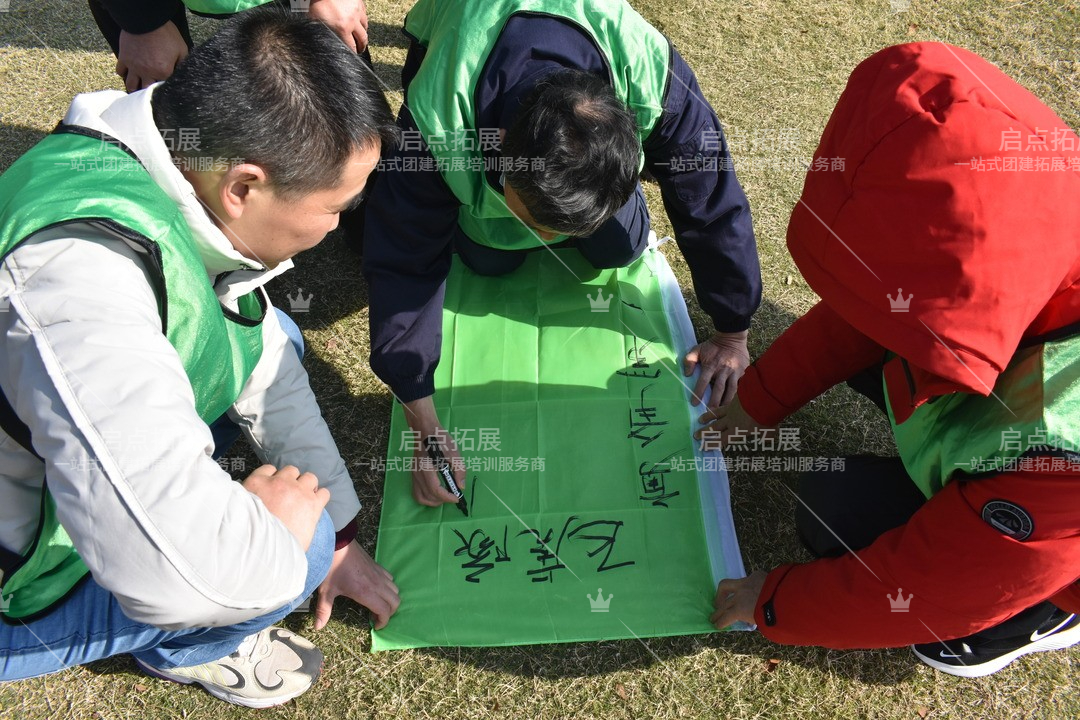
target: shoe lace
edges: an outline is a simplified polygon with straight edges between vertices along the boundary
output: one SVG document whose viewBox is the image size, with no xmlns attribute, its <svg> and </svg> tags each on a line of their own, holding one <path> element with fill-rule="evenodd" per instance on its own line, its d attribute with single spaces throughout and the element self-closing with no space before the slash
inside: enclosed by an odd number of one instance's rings
<svg viewBox="0 0 1080 720">
<path fill-rule="evenodd" d="M 259 641 L 263 639 L 264 633 L 260 632 L 246 636 L 235 652 L 231 654 L 231 657 L 240 660 L 252 661 L 260 648 L 261 644 L 266 644 Z"/>
</svg>

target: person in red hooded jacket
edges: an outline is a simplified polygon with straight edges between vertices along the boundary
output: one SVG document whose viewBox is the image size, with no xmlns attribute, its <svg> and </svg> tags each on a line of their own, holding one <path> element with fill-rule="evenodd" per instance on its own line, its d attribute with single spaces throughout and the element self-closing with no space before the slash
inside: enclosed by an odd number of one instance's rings
<svg viewBox="0 0 1080 720">
<path fill-rule="evenodd" d="M 796 526 L 804 542 L 819 559 L 719 583 L 712 620 L 718 628 L 742 619 L 777 643 L 847 648 L 912 646 L 918 659 L 947 673 L 969 677 L 991 674 L 1026 653 L 1070 647 L 1080 638 L 1080 431 L 1080 140 L 1048 107 L 986 60 L 941 42 L 887 47 L 855 69 L 824 131 L 815 157 L 845 158 L 843 170 L 809 172 L 789 224 L 786 243 L 802 274 L 822 300 L 777 339 L 742 378 L 735 401 L 700 418 L 723 442 L 732 431 L 773 426 L 830 387 L 846 380 L 888 412 L 900 458 L 848 458 L 843 472 L 810 473 L 799 478 Z"/>
</svg>

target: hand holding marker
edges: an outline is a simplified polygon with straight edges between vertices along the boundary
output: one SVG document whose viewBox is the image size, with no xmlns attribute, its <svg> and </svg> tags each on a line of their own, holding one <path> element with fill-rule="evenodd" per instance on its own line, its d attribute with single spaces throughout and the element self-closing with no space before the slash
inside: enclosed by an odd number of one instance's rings
<svg viewBox="0 0 1080 720">
<path fill-rule="evenodd" d="M 467 518 L 468 516 L 467 503 L 460 488 L 455 481 L 449 465 L 442 452 L 440 439 L 433 435 L 426 438 L 427 452 L 433 462 L 436 472 L 440 474 L 446 489 L 458 499 L 457 506 Z"/>
</svg>

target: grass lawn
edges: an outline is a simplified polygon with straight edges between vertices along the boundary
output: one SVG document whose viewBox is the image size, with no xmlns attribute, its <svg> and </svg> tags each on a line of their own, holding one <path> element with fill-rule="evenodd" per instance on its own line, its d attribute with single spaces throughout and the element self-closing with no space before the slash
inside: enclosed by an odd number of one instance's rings
<svg viewBox="0 0 1080 720">
<path fill-rule="evenodd" d="M 342 600 L 329 627 L 311 636 L 327 654 L 326 670 L 315 688 L 297 701 L 259 715 L 267 718 L 516 717 L 707 717 L 885 718 L 1080 717 L 1079 650 L 1025 658 L 994 677 L 971 681 L 945 676 L 918 663 L 907 649 L 858 653 L 775 646 L 751 632 L 668 639 L 492 649 L 433 649 L 371 655 L 366 613 Z M 913 40 L 942 40 L 977 51 L 1029 88 L 1074 128 L 1080 127 L 1080 3 L 1064 0 L 876 0 L 632 0 L 637 10 L 672 39 L 697 73 L 706 95 L 729 130 L 741 180 L 752 202 L 766 297 L 751 332 L 751 353 L 756 356 L 816 300 L 785 251 L 784 231 L 804 178 L 791 161 L 807 161 L 848 75 L 858 62 L 881 47 Z M 365 463 L 385 452 L 392 397 L 368 368 L 367 290 L 354 260 L 335 234 L 298 260 L 296 270 L 270 287 L 275 303 L 288 308 L 287 296 L 299 288 L 314 295 L 311 312 L 298 318 L 309 346 L 305 365 L 364 502 L 360 541 L 373 550 L 379 514 L 382 478 Z M 0 17 L 0 169 L 5 168 L 56 124 L 75 93 L 122 86 L 113 72 L 114 61 L 81 0 L 10 0 L 10 11 Z M 251 712 L 226 705 L 197 690 L 142 677 L 126 657 L 39 679 L 0 685 L 0 718 L 249 717 Z M 809 558 L 793 536 L 792 474 L 735 473 L 732 478 L 735 519 L 748 569 Z M 802 454 L 829 457 L 862 453 L 895 454 L 885 422 L 869 404 L 843 388 L 824 395 L 791 419 L 801 428 Z M 394 104 L 401 102 L 399 71 L 406 49 L 398 28 L 411 1 L 370 0 L 372 54 Z M 655 185 L 647 188 L 657 233 L 670 234 Z M 687 289 L 689 276 L 681 257 L 668 245 L 668 256 Z M 692 316 L 701 335 L 708 321 L 690 298 Z M 197 38 L 212 33 L 213 21 L 195 21 Z M 291 627 L 310 630 L 309 617 L 292 618 Z"/>
</svg>

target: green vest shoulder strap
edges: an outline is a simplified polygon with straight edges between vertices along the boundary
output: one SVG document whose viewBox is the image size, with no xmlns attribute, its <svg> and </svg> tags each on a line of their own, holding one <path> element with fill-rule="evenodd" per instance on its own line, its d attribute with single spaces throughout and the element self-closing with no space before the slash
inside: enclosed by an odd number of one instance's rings
<svg viewBox="0 0 1080 720">
<path fill-rule="evenodd" d="M 897 424 L 890 406 L 889 415 L 899 453 L 909 474 L 927 497 L 937 492 L 958 473 L 973 476 L 1016 469 L 1019 458 L 1029 453 L 1062 455 L 1076 452 L 1080 446 L 1080 334 L 1020 348 L 998 380 L 990 397 L 964 393 L 958 393 L 933 399 L 918 408 L 905 422 Z"/>
<path fill-rule="evenodd" d="M 644 142 L 661 117 L 671 58 L 671 43 L 623 0 L 482 0 L 419 0 L 406 16 L 405 31 L 427 50 L 425 58 L 408 89 L 409 103 L 419 130 L 428 144 L 445 181 L 461 204 L 458 221 L 463 231 L 477 243 L 509 250 L 541 246 L 542 241 L 507 209 L 503 196 L 486 181 L 475 99 L 477 82 L 508 20 L 515 15 L 532 14 L 561 18 L 576 25 L 594 42 L 606 62 L 613 91 L 636 115 L 640 139 Z"/>
<path fill-rule="evenodd" d="M 201 15 L 214 16 L 221 16 L 234 14 L 266 4 L 272 0 L 183 0 L 184 5 L 191 11 Z M 310 2 L 295 2 L 296 7 L 310 5 Z"/>
<path fill-rule="evenodd" d="M 89 129 L 62 125 L 20 158 L 0 178 L 0 259 L 6 256 L 31 236 L 45 229 L 78 222 L 95 222 L 108 228 L 142 249 L 158 297 L 163 331 L 177 353 L 189 379 L 199 415 L 208 424 L 222 415 L 236 400 L 262 354 L 262 319 L 269 306 L 263 291 L 248 294 L 240 300 L 238 313 L 221 307 L 207 274 L 191 231 L 176 203 L 157 185 L 137 159 L 119 141 Z M 37 537 L 16 568 L 5 568 L 2 590 L 4 616 L 24 619 L 48 610 L 72 589 L 88 571 L 56 518 L 53 500 L 45 487 Z"/>
</svg>

